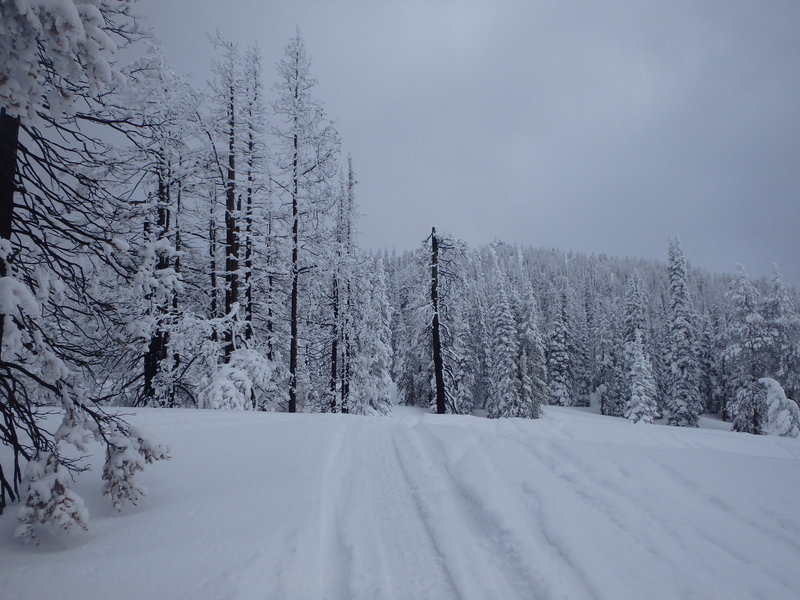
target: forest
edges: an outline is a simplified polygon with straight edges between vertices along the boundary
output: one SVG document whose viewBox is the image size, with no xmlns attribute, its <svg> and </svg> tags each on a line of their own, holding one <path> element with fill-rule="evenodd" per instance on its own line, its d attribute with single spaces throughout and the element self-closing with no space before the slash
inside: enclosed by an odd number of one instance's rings
<svg viewBox="0 0 800 600">
<path fill-rule="evenodd" d="M 739 433 L 799 436 L 800 348 L 800 296 L 775 267 L 772 279 L 751 279 L 740 265 L 731 275 L 691 268 L 677 238 L 665 241 L 665 262 L 594 255 L 501 242 L 471 247 L 443 223 L 420 223 L 416 250 L 366 249 L 358 245 L 359 216 L 371 203 L 358 195 L 358 171 L 316 91 L 311 63 L 299 32 L 289 39 L 275 69 L 264 68 L 258 47 L 241 47 L 218 33 L 209 39 L 216 55 L 209 84 L 199 87 L 170 67 L 168 57 L 141 31 L 126 2 L 21 1 L 0 3 L 0 397 L 0 438 L 10 458 L 0 464 L 0 514 L 11 502 L 23 505 L 17 536 L 35 541 L 39 524 L 85 528 L 88 516 L 81 499 L 71 488 L 72 475 L 86 469 L 81 457 L 90 439 L 104 444 L 103 490 L 117 508 L 145 493 L 136 476 L 148 463 L 169 458 L 170 450 L 127 422 L 122 408 L 143 407 L 386 415 L 394 402 L 446 414 L 484 414 L 489 418 L 539 418 L 548 405 L 595 407 L 603 414 L 637 422 L 696 428 L 701 414 L 717 415 Z M 62 422 L 53 432 L 43 422 L 56 411 Z"/>
</svg>

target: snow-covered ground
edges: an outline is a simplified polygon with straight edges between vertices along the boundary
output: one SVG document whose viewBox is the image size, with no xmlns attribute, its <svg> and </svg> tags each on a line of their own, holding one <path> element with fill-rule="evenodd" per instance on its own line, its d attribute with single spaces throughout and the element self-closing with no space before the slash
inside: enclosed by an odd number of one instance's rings
<svg viewBox="0 0 800 600">
<path fill-rule="evenodd" d="M 90 532 L 44 537 L 40 547 L 23 546 L 12 538 L 15 508 L 0 517 L 0 599 L 203 599 L 354 600 L 606 598 L 610 600 L 676 598 L 762 598 L 772 600 L 800 598 L 800 440 L 754 436 L 710 429 L 693 430 L 641 425 L 571 409 L 548 408 L 545 418 L 535 421 L 438 416 L 399 406 L 392 417 L 375 418 L 334 415 L 299 415 L 187 410 L 142 410 L 130 420 L 172 446 L 173 460 L 150 466 L 142 477 L 151 491 L 141 504 L 117 515 L 103 496 L 98 472 L 82 474 L 75 485 L 91 511 Z"/>
</svg>

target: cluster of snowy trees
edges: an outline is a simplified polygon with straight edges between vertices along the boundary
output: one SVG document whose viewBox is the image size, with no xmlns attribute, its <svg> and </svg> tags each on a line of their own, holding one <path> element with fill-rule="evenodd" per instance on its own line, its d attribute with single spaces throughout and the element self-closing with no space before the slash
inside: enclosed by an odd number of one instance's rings
<svg viewBox="0 0 800 600">
<path fill-rule="evenodd" d="M 391 329 L 388 283 L 381 259 L 361 253 L 355 244 L 356 182 L 351 163 L 341 160 L 339 135 L 316 99 L 304 45 L 298 34 L 287 44 L 271 89 L 265 92 L 259 50 L 240 48 L 218 35 L 211 41 L 217 50 L 211 83 L 198 89 L 170 69 L 159 49 L 143 39 L 127 2 L 106 0 L 35 2 L 0 3 L 0 336 L 0 441 L 11 449 L 11 460 L 0 465 L 0 512 L 10 500 L 23 502 L 19 536 L 34 541 L 39 523 L 86 527 L 87 510 L 70 486 L 72 474 L 88 467 L 79 457 L 91 442 L 106 445 L 105 488 L 115 507 L 137 501 L 143 490 L 134 477 L 145 463 L 168 457 L 168 450 L 137 431 L 108 406 L 188 406 L 243 409 L 386 413 L 390 404 Z M 118 49 L 133 43 L 140 47 L 136 61 L 122 65 Z M 59 406 L 63 421 L 53 433 L 44 421 Z"/>
<path fill-rule="evenodd" d="M 339 135 L 313 94 L 315 83 L 300 35 L 288 42 L 267 104 L 258 49 L 244 51 L 218 36 L 212 40 L 218 52 L 209 89 L 195 90 L 166 69 L 158 56 L 140 62 L 133 75 L 144 98 L 140 110 L 157 112 L 160 128 L 141 145 L 140 185 L 147 192 L 141 208 L 145 217 L 137 281 L 141 282 L 137 302 L 144 310 L 131 321 L 144 351 L 124 367 L 142 381 L 128 386 L 124 401 L 133 405 L 273 410 L 383 413 L 389 410 L 389 317 L 385 277 L 380 262 L 359 251 L 355 244 L 356 182 L 351 161 L 341 161 Z"/>
<path fill-rule="evenodd" d="M 800 322 L 796 292 L 784 284 L 777 267 L 772 281 L 751 281 L 740 267 L 736 277 L 689 270 L 677 238 L 669 243 L 667 264 L 528 248 L 498 243 L 472 250 L 450 239 L 439 253 L 441 291 L 436 306 L 426 288 L 430 285 L 431 237 L 422 250 L 393 257 L 389 262 L 393 302 L 392 326 L 394 350 L 393 375 L 404 403 L 436 405 L 433 325 L 437 313 L 442 331 L 447 412 L 461 413 L 484 408 L 489 417 L 517 416 L 536 417 L 542 405 L 583 406 L 598 404 L 603 414 L 649 423 L 664 417 L 671 425 L 696 427 L 701 413 L 714 413 L 731 422 L 736 431 L 797 435 L 800 425 L 794 398 L 800 389 Z"/>
</svg>

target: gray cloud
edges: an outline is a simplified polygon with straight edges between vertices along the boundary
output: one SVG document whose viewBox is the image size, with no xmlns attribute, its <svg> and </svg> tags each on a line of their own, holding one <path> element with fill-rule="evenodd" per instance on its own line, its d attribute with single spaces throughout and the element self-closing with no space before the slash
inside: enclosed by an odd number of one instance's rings
<svg viewBox="0 0 800 600">
<path fill-rule="evenodd" d="M 800 285 L 800 118 L 797 111 L 800 94 L 800 2 L 609 1 L 605 2 L 295 2 L 144 0 L 138 4 L 179 71 L 205 75 L 211 53 L 205 34 L 217 28 L 242 44 L 258 40 L 268 68 L 278 60 L 285 42 L 299 24 L 309 50 L 320 97 L 339 128 L 358 173 L 362 243 L 372 247 L 414 247 L 433 223 L 474 243 L 499 239 L 592 252 L 662 258 L 669 235 L 680 235 L 688 258 L 697 266 L 729 271 L 739 261 L 754 275 L 766 274 L 777 261 L 789 281 Z"/>
</svg>

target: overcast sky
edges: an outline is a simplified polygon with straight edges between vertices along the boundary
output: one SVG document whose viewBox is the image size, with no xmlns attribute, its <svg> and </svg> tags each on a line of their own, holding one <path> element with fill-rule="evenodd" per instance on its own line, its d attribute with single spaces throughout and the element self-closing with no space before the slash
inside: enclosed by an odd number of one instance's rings
<svg viewBox="0 0 800 600">
<path fill-rule="evenodd" d="M 593 1 L 390 1 L 140 0 L 137 10 L 158 36 L 176 70 L 205 79 L 212 53 L 206 34 L 218 27 L 224 36 L 245 45 L 256 40 L 262 49 L 268 86 L 284 45 L 299 25 L 310 56 L 319 98 L 341 133 L 344 152 L 352 155 L 359 182 L 357 193 L 362 210 L 361 241 L 366 247 L 414 248 L 435 225 L 475 244 L 496 239 L 596 253 L 664 259 L 668 237 L 678 234 L 690 263 L 714 270 L 731 271 L 738 261 L 754 276 L 768 274 L 776 261 L 789 282 L 800 283 L 800 1 L 613 0 Z"/>
</svg>

